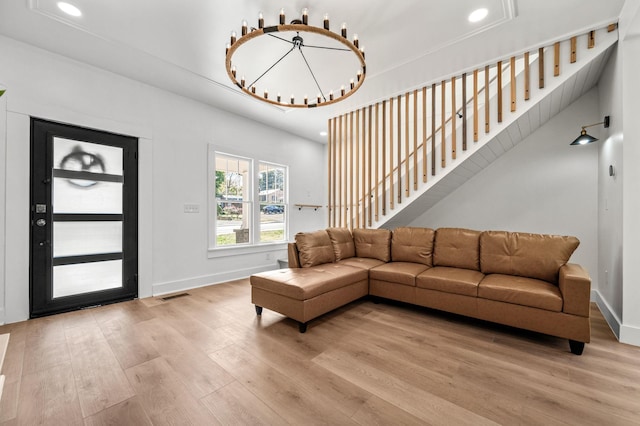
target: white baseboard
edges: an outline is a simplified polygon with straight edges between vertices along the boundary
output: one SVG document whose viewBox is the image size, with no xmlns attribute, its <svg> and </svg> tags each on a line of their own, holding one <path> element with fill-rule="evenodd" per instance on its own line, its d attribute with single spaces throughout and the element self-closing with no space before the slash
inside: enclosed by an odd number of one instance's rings
<svg viewBox="0 0 640 426">
<path fill-rule="evenodd" d="M 155 284 L 153 286 L 153 296 L 157 296 L 191 289 L 225 282 L 245 278 L 253 274 L 270 270 L 277 269 L 277 264 L 272 265 L 264 265 L 248 269 L 244 268 L 239 270 L 210 275 L 175 281 Z"/>
<path fill-rule="evenodd" d="M 640 346 L 640 327 L 637 327 L 623 324 L 623 323 L 613 311 L 609 305 L 597 290 L 592 290 L 591 295 L 591 300 L 595 302 L 598 306 L 606 321 L 610 327 L 617 339 L 622 343 L 628 344 L 636 346 Z"/>
<path fill-rule="evenodd" d="M 3 306 L 1 306 L 0 309 L 0 325 L 5 325 L 5 310 Z"/>
<path fill-rule="evenodd" d="M 640 327 L 636 327 L 623 324 L 620 331 L 620 336 L 619 341 L 623 343 L 632 345 L 636 346 L 640 346 Z"/>
<path fill-rule="evenodd" d="M 591 290 L 591 300 L 595 302 L 600 310 L 609 326 L 618 340 L 620 341 L 621 321 L 609 305 L 602 297 L 598 290 Z"/>
</svg>

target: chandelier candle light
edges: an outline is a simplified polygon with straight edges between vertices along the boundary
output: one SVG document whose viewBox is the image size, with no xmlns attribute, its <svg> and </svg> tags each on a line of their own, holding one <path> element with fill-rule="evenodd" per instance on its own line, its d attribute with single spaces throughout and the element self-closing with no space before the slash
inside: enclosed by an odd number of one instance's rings
<svg viewBox="0 0 640 426">
<path fill-rule="evenodd" d="M 262 12 L 258 16 L 258 28 L 249 27 L 246 20 L 242 20 L 240 38 L 234 30 L 226 47 L 226 67 L 227 73 L 232 82 L 245 93 L 258 100 L 283 107 L 302 108 L 309 108 L 333 104 L 347 98 L 357 91 L 364 82 L 366 73 L 365 53 L 357 34 L 353 34 L 353 40 L 347 39 L 347 26 L 343 23 L 338 34 L 330 30 L 329 16 L 325 13 L 321 28 L 309 24 L 309 12 L 306 8 L 302 11 L 300 19 L 295 19 L 286 25 L 284 8 L 279 11 L 279 25 L 266 26 Z M 292 93 L 290 99 L 280 96 L 280 92 Z M 296 92 L 301 86 L 306 92 Z M 310 44 L 305 44 L 304 38 L 310 40 Z M 271 93 L 279 93 L 275 97 Z M 316 90 L 318 96 L 313 96 Z M 335 97 L 334 92 L 340 93 Z"/>
</svg>

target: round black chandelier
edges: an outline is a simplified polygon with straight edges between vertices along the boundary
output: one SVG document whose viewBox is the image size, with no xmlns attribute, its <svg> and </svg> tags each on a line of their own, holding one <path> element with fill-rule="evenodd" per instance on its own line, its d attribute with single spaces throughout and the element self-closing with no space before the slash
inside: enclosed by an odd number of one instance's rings
<svg viewBox="0 0 640 426">
<path fill-rule="evenodd" d="M 249 28 L 246 21 L 242 22 L 240 37 L 233 31 L 226 49 L 226 70 L 231 81 L 245 93 L 264 102 L 284 107 L 307 108 L 329 105 L 345 99 L 357 91 L 364 82 L 366 71 L 364 48 L 360 46 L 359 38 L 355 33 L 352 40 L 347 39 L 347 26 L 343 23 L 339 34 L 330 31 L 329 17 L 325 14 L 322 28 L 308 24 L 308 9 L 303 9 L 301 19 L 296 19 L 285 25 L 285 10 L 280 11 L 279 24 L 265 27 L 262 13 L 258 14 L 258 28 Z"/>
</svg>

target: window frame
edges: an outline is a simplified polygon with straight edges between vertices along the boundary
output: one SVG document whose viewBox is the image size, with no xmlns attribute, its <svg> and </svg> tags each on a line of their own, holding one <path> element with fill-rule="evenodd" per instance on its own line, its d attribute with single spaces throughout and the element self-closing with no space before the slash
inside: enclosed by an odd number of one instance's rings
<svg viewBox="0 0 640 426">
<path fill-rule="evenodd" d="M 207 239 L 208 257 L 211 258 L 270 251 L 284 249 L 288 243 L 289 221 L 289 167 L 286 165 L 258 158 L 240 152 L 221 149 L 217 149 L 213 144 L 208 144 L 207 168 L 208 182 L 207 186 L 208 196 L 208 215 L 207 220 L 208 228 Z M 216 156 L 225 156 L 250 161 L 249 196 L 243 194 L 243 203 L 249 203 L 247 223 L 250 230 L 249 242 L 245 243 L 217 246 L 217 229 L 218 221 L 217 217 L 216 180 Z M 284 200 L 283 205 L 285 211 L 283 215 L 284 237 L 282 241 L 260 242 L 261 212 L 259 190 L 260 164 L 272 166 L 284 169 Z"/>
</svg>

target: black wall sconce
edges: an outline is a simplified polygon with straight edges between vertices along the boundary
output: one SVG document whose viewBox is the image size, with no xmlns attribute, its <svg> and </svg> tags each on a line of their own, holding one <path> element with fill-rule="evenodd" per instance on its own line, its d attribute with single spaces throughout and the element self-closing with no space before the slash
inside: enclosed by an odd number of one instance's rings
<svg viewBox="0 0 640 426">
<path fill-rule="evenodd" d="M 583 145 L 591 143 L 597 141 L 598 139 L 588 134 L 585 129 L 591 127 L 603 124 L 605 129 L 610 126 L 610 116 L 605 116 L 604 121 L 596 123 L 583 126 L 580 135 L 569 145 Z"/>
</svg>

